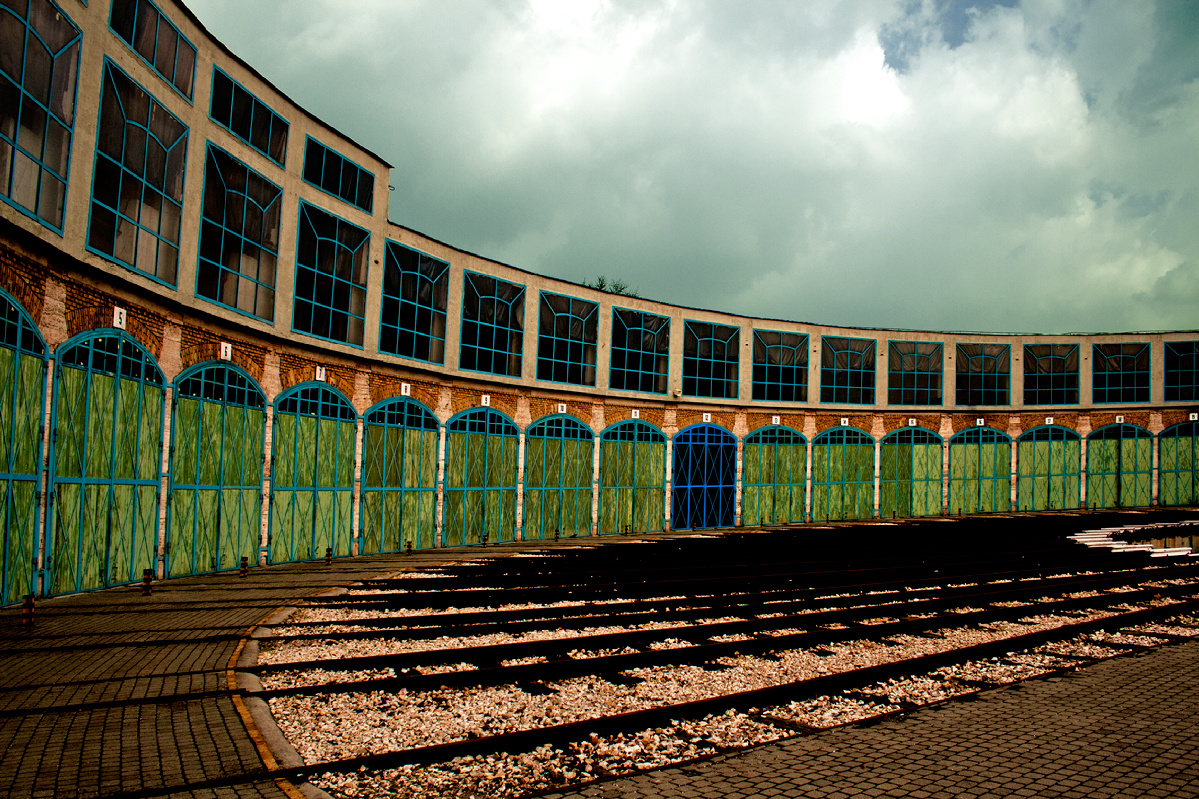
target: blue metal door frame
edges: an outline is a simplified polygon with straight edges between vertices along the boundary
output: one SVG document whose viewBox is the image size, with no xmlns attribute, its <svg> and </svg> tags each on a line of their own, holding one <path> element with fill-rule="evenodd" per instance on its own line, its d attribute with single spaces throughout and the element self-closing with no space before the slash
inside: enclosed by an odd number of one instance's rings
<svg viewBox="0 0 1199 799">
<path fill-rule="evenodd" d="M 710 424 L 700 424 L 686 428 L 675 435 L 673 441 L 672 530 L 730 527 L 734 524 L 736 483 L 736 438 L 724 428 Z"/>
<path fill-rule="evenodd" d="M 140 581 L 144 569 L 156 567 L 165 380 L 155 360 L 137 340 L 120 330 L 104 329 L 78 335 L 57 350 L 52 408 L 53 445 L 50 464 L 52 523 L 48 525 L 46 594 L 69 593 Z"/>
<path fill-rule="evenodd" d="M 39 532 L 38 481 L 41 465 L 47 358 L 46 345 L 31 317 L 12 296 L 0 289 L 0 358 L 10 361 L 0 374 L 0 436 L 5 440 L 4 457 L 0 457 L 0 521 L 3 525 L 0 558 L 0 605 L 18 603 L 24 595 L 34 593 L 36 588 L 37 562 L 40 552 Z M 31 382 L 35 383 L 36 395 L 30 394 Z"/>
<path fill-rule="evenodd" d="M 175 379 L 172 407 L 165 571 L 170 577 L 239 568 L 241 556 L 248 557 L 250 565 L 257 565 L 260 535 L 266 395 L 257 382 L 240 367 L 225 361 L 210 361 L 188 368 Z M 180 402 L 196 402 L 196 441 L 182 440 Z M 246 514 L 245 491 L 257 496 L 257 513 Z M 202 497 L 209 505 L 207 515 L 200 510 Z M 205 563 L 198 562 L 202 552 L 212 559 Z"/>
<path fill-rule="evenodd" d="M 360 520 L 360 537 L 364 554 L 402 551 L 409 542 L 414 549 L 430 548 L 436 545 L 436 507 L 439 422 L 431 410 L 418 401 L 403 397 L 392 397 L 371 407 L 364 415 Z"/>
</svg>

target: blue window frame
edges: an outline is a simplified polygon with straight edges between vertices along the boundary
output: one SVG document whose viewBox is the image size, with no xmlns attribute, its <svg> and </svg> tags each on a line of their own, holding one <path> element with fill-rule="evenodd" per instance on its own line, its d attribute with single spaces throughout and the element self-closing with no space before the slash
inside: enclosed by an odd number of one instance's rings
<svg viewBox="0 0 1199 799">
<path fill-rule="evenodd" d="M 190 101 L 193 95 L 196 49 L 150 0 L 113 0 L 110 19 L 110 28 L 121 38 L 182 95 Z"/>
<path fill-rule="evenodd" d="M 525 287 L 488 276 L 465 271 L 461 323 L 459 369 L 506 376 L 521 377 L 522 365 Z"/>
<path fill-rule="evenodd" d="M 956 381 L 955 392 L 956 404 L 963 406 L 997 406 L 1010 404 L 1010 345 L 986 344 L 956 344 Z"/>
<path fill-rule="evenodd" d="M 320 338 L 362 347 L 363 341 L 369 254 L 369 232 L 335 216 L 301 201 L 299 212 L 299 227 L 297 248 L 293 330 Z"/>
<path fill-rule="evenodd" d="M 1146 343 L 1117 343 L 1113 344 L 1094 344 L 1092 356 L 1093 386 L 1093 402 L 1098 403 L 1125 403 L 1148 402 L 1150 398 L 1150 345 Z"/>
<path fill-rule="evenodd" d="M 374 175 L 368 171 L 309 136 L 306 141 L 303 177 L 305 181 L 342 200 L 371 214 L 373 205 Z"/>
<path fill-rule="evenodd" d="M 687 396 L 719 398 L 737 398 L 739 387 L 739 329 L 731 326 L 685 320 L 683 362 L 683 394 Z"/>
<path fill-rule="evenodd" d="M 876 340 L 844 337 L 822 336 L 821 357 L 821 402 L 845 404 L 873 404 L 875 400 Z"/>
<path fill-rule="evenodd" d="M 284 166 L 290 125 L 264 103 L 214 65 L 210 106 L 210 117 L 225 128 L 279 165 Z"/>
<path fill-rule="evenodd" d="M 938 406 L 942 404 L 943 346 L 940 342 L 920 342 L 890 341 L 888 356 L 888 404 Z"/>
<path fill-rule="evenodd" d="M 1024 405 L 1075 404 L 1079 403 L 1079 347 L 1075 344 L 1048 344 L 1044 345 L 1024 345 Z"/>
<path fill-rule="evenodd" d="M 1199 341 L 1176 341 L 1165 343 L 1164 372 L 1164 401 L 1194 401 L 1199 398 Z"/>
<path fill-rule="evenodd" d="M 197 295 L 258 318 L 273 322 L 280 225 L 281 189 L 219 148 L 209 143 L 207 150 L 196 290 Z"/>
<path fill-rule="evenodd" d="M 62 232 L 69 161 L 71 149 L 81 34 L 63 12 L 47 0 L 0 4 L 0 198 L 57 231 Z"/>
<path fill-rule="evenodd" d="M 440 364 L 444 363 L 447 314 L 449 264 L 393 241 L 387 241 L 382 292 L 380 338 L 379 348 L 381 352 Z"/>
<path fill-rule="evenodd" d="M 808 335 L 774 331 L 754 330 L 752 396 L 754 400 L 785 402 L 803 402 L 807 401 L 809 355 L 808 357 Z"/>
<path fill-rule="evenodd" d="M 576 385 L 592 386 L 596 385 L 596 367 L 599 307 L 596 303 L 567 296 L 542 291 L 540 297 L 537 367 L 537 379 Z"/>
<path fill-rule="evenodd" d="M 111 62 L 105 62 L 88 239 L 89 249 L 173 287 L 176 282 L 188 128 Z"/>
<path fill-rule="evenodd" d="M 609 385 L 610 389 L 663 394 L 667 392 L 670 326 L 670 318 L 649 313 L 613 307 Z"/>
</svg>

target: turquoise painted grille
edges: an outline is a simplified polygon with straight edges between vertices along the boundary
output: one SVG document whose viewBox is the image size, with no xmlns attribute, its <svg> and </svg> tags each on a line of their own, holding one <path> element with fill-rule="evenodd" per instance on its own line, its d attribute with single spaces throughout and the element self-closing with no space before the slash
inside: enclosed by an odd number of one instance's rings
<svg viewBox="0 0 1199 799">
<path fill-rule="evenodd" d="M 505 414 L 485 408 L 462 412 L 447 424 L 443 535 L 445 547 L 481 544 L 485 535 L 490 542 L 509 541 L 515 539 L 517 467 L 519 431 Z"/>
<path fill-rule="evenodd" d="M 1011 438 L 1004 433 L 989 427 L 974 427 L 957 434 L 949 442 L 949 481 L 948 512 L 952 515 L 1003 512 L 1011 511 Z"/>
<path fill-rule="evenodd" d="M 712 425 L 697 425 L 681 431 L 674 437 L 673 450 L 672 529 L 690 529 L 731 527 L 735 519 L 736 438 L 722 428 Z"/>
<path fill-rule="evenodd" d="M 524 539 L 552 537 L 556 531 L 563 535 L 589 535 L 591 531 L 594 437 L 591 429 L 568 416 L 557 416 L 537 422 L 529 428 L 526 435 L 526 452 L 524 478 L 524 517 L 523 533 Z"/>
<path fill-rule="evenodd" d="M 415 550 L 435 547 L 437 458 L 439 424 L 431 412 L 417 401 L 395 398 L 378 404 L 366 413 L 363 437 L 361 515 L 362 552 L 366 554 L 401 551 L 410 543 Z"/>
<path fill-rule="evenodd" d="M 626 532 L 653 532 L 664 530 L 665 464 L 666 438 L 658 428 L 640 421 L 630 420 L 612 425 L 601 434 L 599 534 L 614 534 Z"/>
<path fill-rule="evenodd" d="M 807 441 L 800 433 L 785 427 L 773 426 L 758 430 L 746 437 L 743 448 L 742 491 L 742 519 L 745 526 L 794 522 L 803 523 L 805 515 L 805 501 Z"/>
<path fill-rule="evenodd" d="M 1058 510 L 1079 508 L 1081 496 L 1081 439 L 1076 432 L 1057 426 L 1042 426 L 1023 434 L 1017 442 L 1017 505 L 1019 510 Z"/>
<path fill-rule="evenodd" d="M 836 428 L 819 435 L 813 443 L 812 497 L 812 520 L 817 521 L 871 518 L 873 514 L 874 484 L 874 441 L 870 436 L 850 428 Z"/>
<path fill-rule="evenodd" d="M 914 517 L 940 515 L 942 503 L 942 441 L 940 436 L 919 428 L 906 428 L 893 433 L 882 441 L 880 448 L 880 517 Z"/>
</svg>

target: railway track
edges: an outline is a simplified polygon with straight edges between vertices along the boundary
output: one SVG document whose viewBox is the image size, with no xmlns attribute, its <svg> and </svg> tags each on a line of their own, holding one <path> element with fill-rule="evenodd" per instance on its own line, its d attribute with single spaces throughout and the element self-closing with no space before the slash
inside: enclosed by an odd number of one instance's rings
<svg viewBox="0 0 1199 799">
<path fill-rule="evenodd" d="M 809 548 L 811 555 L 754 559 L 800 533 L 746 536 L 737 556 L 714 568 L 715 539 L 472 562 L 423 576 L 364 583 L 344 595 L 312 602 L 268 638 L 254 672 L 281 727 L 309 763 L 285 776 L 312 781 L 337 795 L 520 795 L 811 731 L 838 722 L 894 712 L 1017 679 L 1067 670 L 1094 659 L 1199 635 L 1199 564 L 1087 549 L 1064 540 L 1069 528 L 1050 538 L 1033 531 L 987 551 L 889 546 L 875 539 L 871 556 L 846 559 L 833 541 Z"/>
</svg>

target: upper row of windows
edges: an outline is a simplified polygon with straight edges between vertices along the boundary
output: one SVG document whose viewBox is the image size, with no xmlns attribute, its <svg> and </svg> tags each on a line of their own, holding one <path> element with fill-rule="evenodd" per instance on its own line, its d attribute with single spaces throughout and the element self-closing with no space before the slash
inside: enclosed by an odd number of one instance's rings
<svg viewBox="0 0 1199 799">
<path fill-rule="evenodd" d="M 176 285 L 188 128 L 112 62 L 105 61 L 87 248 L 171 286 Z M 0 192 L 5 200 L 61 232 L 74 113 L 80 33 L 50 0 L 5 0 L 0 12 Z M 268 322 L 274 321 L 282 195 L 281 187 L 210 142 L 206 150 L 196 290 L 199 296 Z M 359 347 L 364 346 L 370 232 L 303 201 L 299 204 L 292 326 L 298 332 Z M 388 240 L 385 249 L 379 351 L 439 364 L 445 363 L 449 264 Z M 516 377 L 522 375 L 525 287 L 468 271 L 464 276 L 459 369 Z M 536 379 L 585 386 L 596 386 L 599 306 L 593 302 L 549 292 L 540 293 Z M 613 308 L 609 374 L 610 389 L 666 394 L 671 320 L 657 314 Z M 181 93 L 191 99 L 195 50 L 149 0 L 114 0 L 110 26 Z M 739 388 L 740 328 L 688 320 L 684 323 L 682 393 L 690 397 L 737 398 Z M 214 66 L 211 118 L 281 167 L 285 163 L 289 123 Z M 796 333 L 754 330 L 752 399 L 773 402 L 808 401 L 809 337 Z M 876 340 L 823 335 L 820 348 L 820 402 L 840 404 L 875 404 Z M 942 406 L 943 344 L 935 342 L 888 342 L 887 401 L 890 405 Z M 955 403 L 961 406 L 1010 405 L 1010 346 L 995 344 L 957 344 Z M 1029 406 L 1079 403 L 1079 345 L 1046 344 L 1024 346 L 1024 403 Z M 1149 402 L 1149 344 L 1094 344 L 1093 401 L 1099 403 Z M 370 213 L 375 176 L 309 137 L 305 144 L 304 180 Z M 1170 342 L 1165 349 L 1165 401 L 1193 401 L 1199 398 L 1199 342 Z"/>
</svg>

